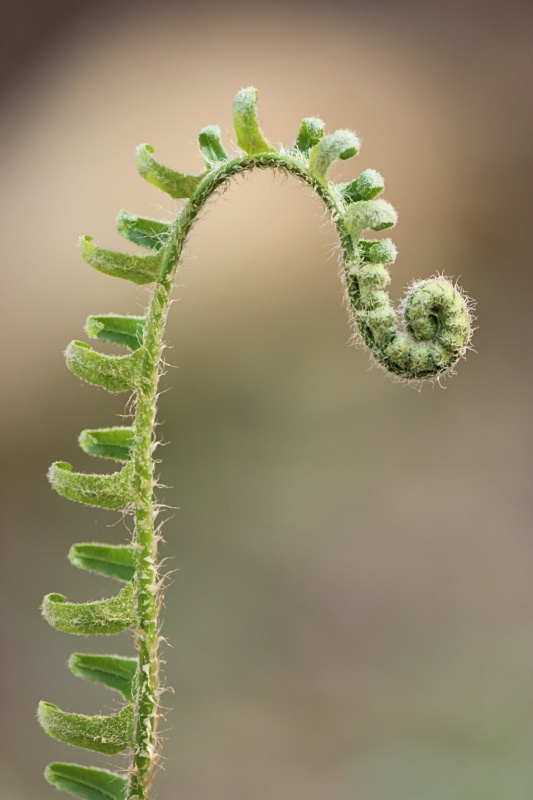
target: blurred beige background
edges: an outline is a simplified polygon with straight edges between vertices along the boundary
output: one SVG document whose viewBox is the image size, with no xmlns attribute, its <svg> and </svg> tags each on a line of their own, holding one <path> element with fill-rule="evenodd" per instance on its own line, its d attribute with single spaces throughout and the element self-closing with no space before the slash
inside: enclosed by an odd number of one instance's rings
<svg viewBox="0 0 533 800">
<path fill-rule="evenodd" d="M 160 404 L 163 499 L 169 506 L 164 554 L 173 573 L 164 610 L 166 681 L 165 759 L 156 784 L 158 800 L 526 800 L 533 795 L 533 637 L 533 540 L 530 523 L 531 313 L 530 201 L 532 120 L 531 8 L 521 2 L 405 2 L 228 4 L 5 2 L 2 127 L 3 492 L 0 785 L 2 800 L 50 800 L 57 795 L 41 778 L 48 760 L 72 760 L 104 766 L 110 762 L 51 741 L 37 727 L 34 710 L 41 697 L 84 714 L 114 709 L 114 696 L 71 677 L 64 663 L 73 650 L 130 653 L 130 637 L 82 641 L 53 631 L 40 618 L 38 607 L 46 591 L 64 592 L 71 600 L 97 599 L 115 587 L 70 567 L 65 557 L 71 543 L 93 539 L 121 543 L 129 535 L 119 517 L 73 505 L 52 494 L 44 478 L 49 462 L 66 458 L 79 469 L 95 468 L 75 445 L 80 429 L 117 424 L 125 401 L 80 383 L 66 370 L 61 353 L 90 313 L 137 312 L 147 300 L 147 292 L 96 273 L 82 263 L 75 246 L 79 234 L 90 233 L 103 247 L 125 247 L 113 229 L 118 209 L 167 218 L 178 207 L 136 175 L 134 145 L 150 141 L 162 161 L 183 171 L 202 169 L 195 140 L 202 126 L 217 122 L 231 141 L 231 98 L 245 84 L 259 87 L 262 125 L 271 141 L 291 144 L 303 116 L 321 115 L 329 129 L 351 127 L 363 137 L 362 153 L 335 173 L 345 181 L 371 166 L 386 176 L 386 197 L 401 213 L 393 237 L 400 250 L 391 290 L 397 300 L 410 280 L 440 272 L 454 276 L 479 305 L 475 349 L 445 386 L 413 391 L 369 369 L 368 353 L 348 346 L 350 333 L 337 274 L 335 233 L 315 200 L 297 183 L 260 173 L 234 184 L 196 226 L 182 270 L 169 325 L 168 369 Z"/>
</svg>

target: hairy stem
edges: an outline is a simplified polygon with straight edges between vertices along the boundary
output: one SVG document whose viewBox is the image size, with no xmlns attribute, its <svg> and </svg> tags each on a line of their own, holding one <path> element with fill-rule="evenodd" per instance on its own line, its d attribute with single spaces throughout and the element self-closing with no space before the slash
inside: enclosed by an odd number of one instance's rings
<svg viewBox="0 0 533 800">
<path fill-rule="evenodd" d="M 173 283 L 187 237 L 195 220 L 212 194 L 233 176 L 254 169 L 280 168 L 309 184 L 311 178 L 291 159 L 275 152 L 256 157 L 249 157 L 232 160 L 206 177 L 178 216 L 173 226 L 172 235 L 165 249 L 162 272 L 164 277 L 155 285 L 147 317 L 141 377 L 136 404 L 134 457 L 135 485 L 137 643 L 139 662 L 136 684 L 136 714 L 133 765 L 128 788 L 128 800 L 146 800 L 150 777 L 156 756 L 156 735 L 159 688 L 158 649 L 158 611 L 160 598 L 157 567 L 157 538 L 155 524 L 157 506 L 154 489 L 154 466 L 153 457 L 157 394 L 164 332 Z M 313 187 L 336 218 L 339 211 L 317 182 L 313 181 Z M 343 247 L 349 246 L 344 235 Z"/>
<path fill-rule="evenodd" d="M 344 202 L 301 167 L 297 160 L 285 153 L 263 153 L 258 156 L 251 156 L 230 160 L 211 172 L 203 179 L 174 222 L 171 236 L 165 247 L 161 277 L 154 290 L 147 318 L 141 383 L 137 398 L 135 447 L 134 451 L 137 565 L 136 576 L 138 623 L 137 643 L 139 651 L 139 665 L 136 686 L 136 719 L 133 766 L 126 800 L 146 800 L 150 773 L 156 758 L 155 741 L 159 687 L 158 666 L 158 619 L 159 593 L 156 561 L 157 551 L 154 521 L 157 509 L 154 493 L 153 461 L 152 456 L 159 367 L 163 345 L 164 330 L 174 279 L 187 238 L 194 222 L 213 193 L 234 176 L 255 169 L 276 169 L 292 175 L 309 185 L 322 200 L 338 231 L 348 283 L 350 279 L 348 269 L 357 257 L 354 252 L 353 240 L 343 223 Z"/>
<path fill-rule="evenodd" d="M 154 494 L 153 433 L 155 421 L 159 364 L 162 346 L 162 338 L 170 291 L 168 283 L 156 284 L 148 316 L 140 385 L 137 395 L 135 437 L 134 443 L 136 552 L 137 642 L 139 663 L 136 681 L 136 717 L 133 765 L 130 781 L 128 798 L 144 800 L 148 781 L 155 754 L 155 740 L 159 686 L 158 665 L 158 600 L 157 539 L 155 529 L 156 504 Z"/>
</svg>

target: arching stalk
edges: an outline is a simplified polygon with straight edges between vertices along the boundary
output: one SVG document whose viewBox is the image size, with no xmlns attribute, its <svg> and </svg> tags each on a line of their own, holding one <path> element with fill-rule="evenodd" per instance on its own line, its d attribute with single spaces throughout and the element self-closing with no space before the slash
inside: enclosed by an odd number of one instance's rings
<svg viewBox="0 0 533 800">
<path fill-rule="evenodd" d="M 127 583 L 116 597 L 91 603 L 71 604 L 60 594 L 46 596 L 42 613 L 53 626 L 66 632 L 112 634 L 133 626 L 138 659 L 75 653 L 69 665 L 74 674 L 121 692 L 127 703 L 117 715 L 104 717 L 68 713 L 49 703 L 41 703 L 38 716 L 46 731 L 59 740 L 104 753 L 133 750 L 127 778 L 104 770 L 60 763 L 48 765 L 46 776 L 50 783 L 87 800 L 147 800 L 151 773 L 158 756 L 156 735 L 159 696 L 158 613 L 161 598 L 158 571 L 154 461 L 156 406 L 166 319 L 175 275 L 191 227 L 209 198 L 230 178 L 254 169 L 278 169 L 306 183 L 323 202 L 338 231 L 343 257 L 346 294 L 361 336 L 380 365 L 408 380 L 436 377 L 452 369 L 469 345 L 471 323 L 466 300 L 448 280 L 433 278 L 414 285 L 403 304 L 403 328 L 384 290 L 389 278 L 386 266 L 395 260 L 396 250 L 390 239 L 362 240 L 365 229 L 380 231 L 395 225 L 396 213 L 389 203 L 375 197 L 383 190 L 383 180 L 375 170 L 367 170 L 348 184 L 332 184 L 326 176 L 333 159 L 355 156 L 360 144 L 354 133 L 343 130 L 324 136 L 324 124 L 316 118 L 304 119 L 295 145 L 278 153 L 264 137 L 256 117 L 257 91 L 250 87 L 237 93 L 234 104 L 236 138 L 245 155 L 229 158 L 221 144 L 218 126 L 205 127 L 199 138 L 207 169 L 200 175 L 183 175 L 156 162 L 150 145 L 139 146 L 136 163 L 142 176 L 175 198 L 186 201 L 173 224 L 120 212 L 117 222 L 119 233 L 152 251 L 149 255 L 130 255 L 102 249 L 85 236 L 81 242 L 82 256 L 90 265 L 107 274 L 154 286 L 146 317 L 90 316 L 86 329 L 89 337 L 126 346 L 129 356 L 106 356 L 77 341 L 67 347 L 67 365 L 78 377 L 114 392 L 135 392 L 135 419 L 133 427 L 83 431 L 79 443 L 87 453 L 124 463 L 122 470 L 105 476 L 76 473 L 64 461 L 52 465 L 49 476 L 55 490 L 72 500 L 111 509 L 134 509 L 136 534 L 132 544 L 120 547 L 87 542 L 73 546 L 69 558 L 74 565 Z"/>
</svg>

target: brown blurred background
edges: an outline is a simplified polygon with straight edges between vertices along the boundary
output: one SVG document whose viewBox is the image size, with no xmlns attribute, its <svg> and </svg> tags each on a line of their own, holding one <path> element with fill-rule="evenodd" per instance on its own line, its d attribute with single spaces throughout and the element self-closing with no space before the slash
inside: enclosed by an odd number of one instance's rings
<svg viewBox="0 0 533 800">
<path fill-rule="evenodd" d="M 176 694 L 166 694 L 165 760 L 158 778 L 158 800 L 531 800 L 533 728 L 533 539 L 530 524 L 530 309 L 532 293 L 530 241 L 532 9 L 526 2 L 314 2 L 199 4 L 4 0 L 1 176 L 3 188 L 3 482 L 0 789 L 2 800 L 52 800 L 56 792 L 41 779 L 48 760 L 72 760 L 104 766 L 110 762 L 51 741 L 38 729 L 34 712 L 40 697 L 85 714 L 117 708 L 113 695 L 71 677 L 64 663 L 73 650 L 131 653 L 129 636 L 83 641 L 55 632 L 41 620 L 38 609 L 44 592 L 61 591 L 74 600 L 97 599 L 116 587 L 69 567 L 65 557 L 72 542 L 96 539 L 120 544 L 129 535 L 119 517 L 70 504 L 50 491 L 44 476 L 51 461 L 66 458 L 79 469 L 95 468 L 75 445 L 80 429 L 117 424 L 125 402 L 74 380 L 63 364 L 62 351 L 90 313 L 139 312 L 148 294 L 84 266 L 75 247 L 78 235 L 89 232 L 101 246 L 124 248 L 113 228 L 118 209 L 167 218 L 178 206 L 136 176 L 134 145 L 150 141 L 163 162 L 185 171 L 202 169 L 195 139 L 204 125 L 218 122 L 230 142 L 232 95 L 245 84 L 259 87 L 262 125 L 271 141 L 291 144 L 303 116 L 321 115 L 329 129 L 352 127 L 364 138 L 360 156 L 335 172 L 345 180 L 372 166 L 387 178 L 386 198 L 400 211 L 392 292 L 397 300 L 410 280 L 440 272 L 453 275 L 479 304 L 475 349 L 444 389 L 427 387 L 418 393 L 370 370 L 367 352 L 348 347 L 349 329 L 338 280 L 334 231 L 315 200 L 298 184 L 261 173 L 234 184 L 196 226 L 180 276 L 169 326 L 168 370 L 160 403 L 163 499 L 169 506 L 165 552 L 172 575 L 164 615 L 166 679 Z"/>
</svg>

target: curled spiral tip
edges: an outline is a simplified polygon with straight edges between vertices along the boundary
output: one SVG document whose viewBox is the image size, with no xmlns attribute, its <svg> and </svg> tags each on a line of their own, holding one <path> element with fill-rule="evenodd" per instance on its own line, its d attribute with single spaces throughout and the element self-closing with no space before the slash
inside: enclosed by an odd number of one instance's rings
<svg viewBox="0 0 533 800">
<path fill-rule="evenodd" d="M 412 284 L 400 306 L 409 343 L 408 352 L 400 343 L 392 344 L 387 350 L 387 354 L 398 373 L 403 366 L 406 372 L 405 377 L 415 379 L 438 376 L 450 371 L 460 358 L 464 356 L 470 345 L 473 326 L 470 302 L 458 287 L 445 277 L 437 276 Z"/>
<path fill-rule="evenodd" d="M 382 290 L 388 281 L 388 273 L 384 266 L 369 263 L 352 266 L 347 272 L 347 288 L 355 319 L 362 338 L 372 352 L 377 362 L 396 375 L 407 380 L 417 380 L 436 378 L 451 371 L 456 363 L 469 349 L 473 326 L 470 302 L 459 289 L 446 278 L 439 276 L 418 282 L 411 286 L 400 308 L 404 326 L 398 327 L 398 315 L 391 305 L 388 295 Z"/>
</svg>

